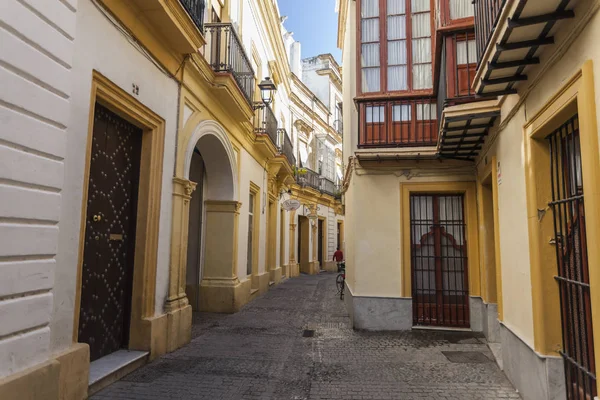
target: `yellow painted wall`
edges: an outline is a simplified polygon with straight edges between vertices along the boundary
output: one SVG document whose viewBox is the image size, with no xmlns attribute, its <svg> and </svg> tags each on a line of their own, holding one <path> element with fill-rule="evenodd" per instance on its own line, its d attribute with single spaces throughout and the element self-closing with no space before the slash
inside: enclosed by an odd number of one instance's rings
<svg viewBox="0 0 600 400">
<path fill-rule="evenodd" d="M 357 174 L 353 176 L 351 202 L 347 203 L 346 224 L 353 224 L 346 226 L 346 243 L 347 255 L 352 261 L 353 268 L 349 278 L 354 296 L 402 297 L 402 244 L 400 183 L 475 181 L 471 170 L 467 169 L 462 173 L 443 174 L 439 172 L 412 170 L 416 174 L 425 175 L 420 177 L 413 177 L 409 180 L 405 177 L 390 173 L 383 175 L 379 172 L 358 168 Z M 479 260 L 473 260 L 470 265 L 478 266 Z"/>
<path fill-rule="evenodd" d="M 533 115 L 535 115 L 566 82 L 579 71 L 586 60 L 593 60 L 596 98 L 600 92 L 599 80 L 600 72 L 600 47 L 597 42 L 600 35 L 600 16 L 595 14 L 583 29 L 575 41 L 563 46 L 561 58 L 557 61 L 545 64 L 550 68 L 540 77 L 536 77 L 537 73 L 529 72 L 529 79 L 523 87 L 533 85 L 524 102 L 486 153 L 485 148 L 480 162 L 479 169 L 483 168 L 483 158 L 486 154 L 489 161 L 494 154 L 500 163 L 502 182 L 498 187 L 503 297 L 505 324 L 534 348 L 534 329 L 531 284 L 529 242 L 527 222 L 524 159 L 524 136 L 523 127 Z M 561 42 L 589 16 L 588 8 L 596 1 L 586 0 L 579 3 L 575 10 L 576 18 L 568 22 L 569 29 L 559 29 L 556 34 L 557 45 L 549 47 L 545 55 L 547 60 L 550 53 L 561 50 Z M 520 99 L 518 95 L 506 97 L 502 110 L 502 122 L 512 112 Z"/>
<path fill-rule="evenodd" d="M 504 323 L 529 344 L 533 346 L 533 313 L 531 291 L 531 282 L 525 182 L 522 127 L 525 122 L 522 111 L 513 120 L 487 155 L 488 163 L 495 154 L 500 166 L 501 179 L 498 183 L 499 227 L 499 236 L 501 252 L 503 297 Z M 485 162 L 480 162 L 479 169 L 485 168 Z M 498 180 L 498 176 L 491 178 Z"/>
</svg>

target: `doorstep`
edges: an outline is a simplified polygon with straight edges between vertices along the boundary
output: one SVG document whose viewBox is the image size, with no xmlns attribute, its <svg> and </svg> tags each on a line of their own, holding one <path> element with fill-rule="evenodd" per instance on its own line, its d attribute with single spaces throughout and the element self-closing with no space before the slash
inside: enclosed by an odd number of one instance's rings
<svg viewBox="0 0 600 400">
<path fill-rule="evenodd" d="M 416 330 L 435 331 L 441 331 L 460 332 L 473 332 L 471 328 L 457 328 L 453 327 L 431 326 L 414 326 L 413 325 L 412 330 Z"/>
<path fill-rule="evenodd" d="M 88 397 L 125 376 L 145 364 L 150 353 L 146 351 L 139 351 L 119 350 L 90 363 Z"/>
</svg>

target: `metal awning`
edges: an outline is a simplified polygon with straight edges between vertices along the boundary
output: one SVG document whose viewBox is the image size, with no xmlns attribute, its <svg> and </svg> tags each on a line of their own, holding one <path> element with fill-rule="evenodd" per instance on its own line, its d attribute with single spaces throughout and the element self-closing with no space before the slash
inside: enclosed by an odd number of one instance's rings
<svg viewBox="0 0 600 400">
<path fill-rule="evenodd" d="M 574 17 L 574 12 L 566 8 L 574 1 L 566 0 L 517 0 L 512 3 L 508 2 L 507 8 L 501 12 L 493 34 L 482 58 L 485 63 L 479 66 L 475 87 L 476 93 L 481 96 L 497 96 L 516 93 L 519 82 L 527 81 L 527 71 L 540 62 L 539 56 L 543 48 L 554 43 L 554 34 L 561 27 L 558 21 Z"/>
<path fill-rule="evenodd" d="M 438 144 L 437 151 L 440 158 L 452 159 L 468 161 L 474 161 L 479 154 L 483 146 L 485 139 L 496 120 L 500 115 L 500 108 L 497 104 L 497 101 L 485 101 L 487 102 L 470 103 L 446 108 L 443 113 L 438 140 Z"/>
</svg>

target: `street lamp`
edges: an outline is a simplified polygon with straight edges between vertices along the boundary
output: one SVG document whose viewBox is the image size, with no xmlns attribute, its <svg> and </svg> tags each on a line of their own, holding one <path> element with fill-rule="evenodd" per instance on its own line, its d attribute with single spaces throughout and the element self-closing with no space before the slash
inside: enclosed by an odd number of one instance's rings
<svg viewBox="0 0 600 400">
<path fill-rule="evenodd" d="M 276 92 L 277 88 L 274 82 L 269 77 L 265 77 L 261 83 L 258 86 L 261 91 L 261 97 L 264 104 L 268 105 L 272 102 L 273 98 L 273 94 Z"/>
</svg>

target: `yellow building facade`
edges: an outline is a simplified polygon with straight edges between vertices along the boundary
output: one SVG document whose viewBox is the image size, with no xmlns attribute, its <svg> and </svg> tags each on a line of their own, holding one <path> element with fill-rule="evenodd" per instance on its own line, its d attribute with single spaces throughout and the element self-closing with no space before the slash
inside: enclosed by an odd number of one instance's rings
<svg viewBox="0 0 600 400">
<path fill-rule="evenodd" d="M 458 1 L 407 2 L 406 8 L 393 8 L 392 2 L 340 1 L 338 45 L 343 48 L 345 105 L 353 98 L 358 108 L 345 107 L 346 140 L 343 151 L 348 164 L 345 180 L 348 307 L 355 327 L 367 329 L 468 329 L 484 333 L 501 367 L 525 399 L 590 398 L 597 396 L 595 372 L 598 317 L 596 258 L 598 147 L 596 90 L 598 55 L 593 41 L 599 28 L 596 1 L 568 2 L 527 0 L 462 2 Z M 407 90 L 396 90 L 399 84 L 390 78 L 401 63 L 384 54 L 377 64 L 360 55 L 374 42 L 360 26 L 378 18 L 384 31 L 393 23 L 384 19 L 396 14 L 416 22 L 414 10 L 432 15 L 431 53 L 413 56 L 406 64 L 413 74 Z M 418 81 L 416 57 L 433 63 L 431 92 L 410 92 Z M 437 108 L 424 125 L 420 114 L 400 114 L 419 106 L 414 97 Z M 427 147 L 419 131 L 407 127 L 436 127 Z M 382 48 L 391 44 L 393 37 L 378 40 Z M 407 32 L 407 41 L 415 45 L 417 39 Z M 413 136 L 404 136 L 404 125 Z"/>
</svg>

